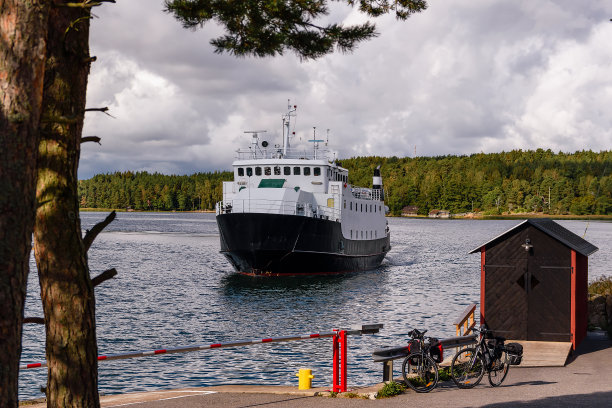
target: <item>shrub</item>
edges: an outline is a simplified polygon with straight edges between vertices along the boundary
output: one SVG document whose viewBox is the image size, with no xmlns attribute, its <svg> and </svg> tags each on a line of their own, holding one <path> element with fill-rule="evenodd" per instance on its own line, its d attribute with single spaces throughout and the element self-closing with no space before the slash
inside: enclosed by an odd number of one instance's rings
<svg viewBox="0 0 612 408">
<path fill-rule="evenodd" d="M 446 368 L 443 368 L 439 370 L 439 381 L 448 381 L 451 379 L 450 372 L 450 367 Z"/>
<path fill-rule="evenodd" d="M 601 276 L 589 284 L 588 291 L 590 295 L 607 295 L 612 294 L 612 276 L 607 276 L 603 275 L 605 276 Z"/>
<path fill-rule="evenodd" d="M 385 384 L 382 389 L 378 391 L 376 398 L 387 398 L 395 396 L 401 394 L 405 389 L 405 385 L 392 381 Z"/>
</svg>

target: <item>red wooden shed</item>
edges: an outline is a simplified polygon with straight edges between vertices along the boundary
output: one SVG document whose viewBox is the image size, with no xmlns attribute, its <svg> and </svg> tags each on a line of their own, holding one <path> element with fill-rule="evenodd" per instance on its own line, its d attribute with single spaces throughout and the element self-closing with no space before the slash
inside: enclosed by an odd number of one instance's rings
<svg viewBox="0 0 612 408">
<path fill-rule="evenodd" d="M 488 242 L 474 249 L 471 253 L 481 252 L 481 287 L 480 314 L 481 324 L 486 323 L 491 330 L 508 339 L 542 341 L 571 342 L 574 350 L 586 335 L 587 325 L 588 256 L 599 249 L 550 219 L 528 219 Z"/>
</svg>

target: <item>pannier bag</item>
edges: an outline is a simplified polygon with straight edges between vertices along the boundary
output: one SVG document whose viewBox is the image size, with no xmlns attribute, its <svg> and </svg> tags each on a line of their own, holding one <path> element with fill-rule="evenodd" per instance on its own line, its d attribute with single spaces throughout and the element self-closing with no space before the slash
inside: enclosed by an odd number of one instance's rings
<svg viewBox="0 0 612 408">
<path fill-rule="evenodd" d="M 517 343 L 510 343 L 505 346 L 508 354 L 509 360 L 510 365 L 520 365 L 520 364 L 522 360 L 523 352 L 523 348 L 521 344 Z"/>
<path fill-rule="evenodd" d="M 418 341 L 416 340 L 411 340 L 408 344 L 407 348 L 408 352 L 408 354 L 415 353 L 420 351 L 420 345 Z M 415 366 L 418 365 L 418 361 L 415 359 L 411 359 L 410 364 Z"/>
<path fill-rule="evenodd" d="M 432 339 L 432 343 L 430 347 L 430 355 L 435 362 L 439 364 L 443 361 L 443 348 L 442 343 L 437 340 L 438 339 Z"/>
</svg>

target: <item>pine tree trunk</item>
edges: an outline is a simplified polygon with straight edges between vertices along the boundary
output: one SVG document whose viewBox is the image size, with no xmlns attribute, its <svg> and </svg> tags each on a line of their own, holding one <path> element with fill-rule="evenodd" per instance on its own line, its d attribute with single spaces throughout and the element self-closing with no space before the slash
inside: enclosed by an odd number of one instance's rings
<svg viewBox="0 0 612 408">
<path fill-rule="evenodd" d="M 87 262 L 87 253 L 82 241 L 77 192 L 77 176 L 89 64 L 89 49 L 88 44 L 90 12 L 88 8 L 54 7 L 50 12 L 45 73 L 45 85 L 41 120 L 37 193 L 38 206 L 34 234 L 36 259 L 38 267 L 46 329 L 46 357 L 48 365 L 47 402 L 49 407 L 99 407 L 97 384 L 97 350 L 95 326 L 95 299 Z"/>
<path fill-rule="evenodd" d="M 35 211 L 36 161 L 37 156 L 38 128 L 43 87 L 44 57 L 48 7 L 45 1 L 0 0 L 0 306 L 0 407 L 16 407 L 18 403 L 18 374 L 21 349 L 23 314 Z"/>
</svg>

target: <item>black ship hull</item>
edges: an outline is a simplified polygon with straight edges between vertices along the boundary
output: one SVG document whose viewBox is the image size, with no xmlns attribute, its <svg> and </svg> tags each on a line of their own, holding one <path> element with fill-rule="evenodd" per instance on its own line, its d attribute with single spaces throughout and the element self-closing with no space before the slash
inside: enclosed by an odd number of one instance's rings
<svg viewBox="0 0 612 408">
<path fill-rule="evenodd" d="M 230 213 L 217 215 L 217 221 L 220 233 L 221 251 L 239 273 L 250 275 L 277 276 L 327 274 L 354 272 L 373 269 L 379 266 L 390 248 L 389 234 L 382 238 L 367 240 L 351 240 L 343 238 L 340 223 L 331 220 L 292 215 L 286 215 L 255 213 Z"/>
</svg>

